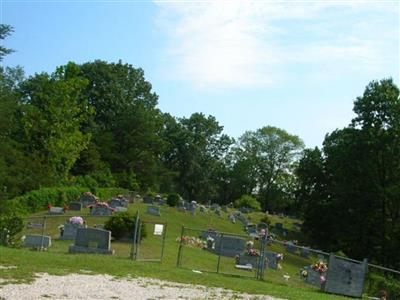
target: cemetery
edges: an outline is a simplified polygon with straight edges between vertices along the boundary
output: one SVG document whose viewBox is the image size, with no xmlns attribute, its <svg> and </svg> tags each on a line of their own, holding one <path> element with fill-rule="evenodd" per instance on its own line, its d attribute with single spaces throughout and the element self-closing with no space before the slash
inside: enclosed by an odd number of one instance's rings
<svg viewBox="0 0 400 300">
<path fill-rule="evenodd" d="M 214 209 L 206 210 L 198 214 L 192 214 L 193 207 L 201 209 L 201 205 L 188 202 L 182 204 L 185 214 L 173 207 L 153 205 L 141 201 L 126 205 L 126 209 L 132 213 L 138 210 L 142 212 L 142 219 L 152 222 L 146 225 L 147 235 L 138 243 L 139 250 L 136 254 L 137 259 L 152 260 L 161 256 L 169 264 L 177 263 L 182 270 L 200 270 L 249 278 L 256 278 L 261 266 L 263 270 L 263 281 L 298 286 L 305 291 L 319 291 L 334 295 L 345 295 L 359 298 L 365 291 L 368 280 L 367 265 L 353 263 L 315 253 L 310 248 L 296 246 L 297 240 L 279 243 L 274 240 L 267 240 L 264 252 L 260 252 L 261 247 L 260 232 L 272 228 L 284 228 L 278 218 L 269 226 L 258 220 L 262 219 L 262 213 L 250 213 L 246 215 L 227 206 L 226 210 L 214 205 Z M 104 254 L 127 259 L 131 256 L 131 240 L 115 239 L 112 232 L 104 228 L 103 223 L 114 214 L 110 209 L 110 214 L 92 214 L 96 206 L 105 208 L 110 207 L 98 201 L 94 206 L 83 207 L 79 213 L 84 217 L 77 217 L 75 210 L 69 210 L 63 215 L 43 215 L 44 221 L 37 217 L 28 220 L 24 229 L 26 233 L 24 247 L 31 249 L 45 250 L 49 253 L 94 254 Z M 194 225 L 197 229 L 185 228 L 181 237 L 180 227 L 170 232 L 164 230 L 179 219 L 189 226 Z M 321 272 L 312 267 L 323 257 L 328 269 Z M 162 239 L 157 237 L 166 232 L 165 249 L 161 248 Z M 298 227 L 294 225 L 290 229 L 290 233 Z M 283 240 L 284 235 L 273 235 Z M 232 222 L 233 217 L 240 222 Z M 60 226 L 64 229 L 61 235 Z M 164 228 L 163 222 L 169 226 Z M 179 252 L 178 263 L 176 256 Z M 323 283 L 321 277 L 326 278 Z M 202 230 L 202 226 L 208 228 Z"/>
</svg>

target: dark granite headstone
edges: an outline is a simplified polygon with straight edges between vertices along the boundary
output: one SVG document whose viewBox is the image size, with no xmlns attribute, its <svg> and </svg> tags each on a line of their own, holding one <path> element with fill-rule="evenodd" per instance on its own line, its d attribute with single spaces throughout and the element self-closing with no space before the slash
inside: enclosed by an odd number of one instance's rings
<svg viewBox="0 0 400 300">
<path fill-rule="evenodd" d="M 307 271 L 307 275 L 305 278 L 305 282 L 312 285 L 320 288 L 321 286 L 321 276 L 325 276 L 326 274 L 324 273 L 320 274 L 319 272 L 314 270 L 311 266 L 308 266 L 303 269 Z"/>
<path fill-rule="evenodd" d="M 275 270 L 278 268 L 278 264 L 277 253 L 270 251 L 265 251 L 265 256 L 267 260 L 268 263 L 268 267 Z"/>
<path fill-rule="evenodd" d="M 223 256 L 234 257 L 241 254 L 245 251 L 246 247 L 246 242 L 244 239 L 236 237 L 226 236 L 222 236 L 224 237 L 217 237 L 215 240 L 215 252 Z"/>
<path fill-rule="evenodd" d="M 25 238 L 24 243 L 24 247 L 35 248 L 41 248 L 41 247 L 45 248 L 49 248 L 51 245 L 51 238 L 50 236 L 40 235 L 26 235 Z"/>
<path fill-rule="evenodd" d="M 69 253 L 87 253 L 108 254 L 112 254 L 115 252 L 111 248 L 111 231 L 104 230 L 95 228 L 78 228 L 77 231 L 74 245 L 69 246 Z"/>
<path fill-rule="evenodd" d="M 258 236 L 257 226 L 254 224 L 247 224 L 246 227 L 246 231 L 250 236 L 254 237 Z"/>
<path fill-rule="evenodd" d="M 73 202 L 69 203 L 69 210 L 74 211 L 81 211 L 82 209 L 82 203 L 78 202 Z"/>
<path fill-rule="evenodd" d="M 238 262 L 239 265 L 251 265 L 252 268 L 257 268 L 259 261 L 260 256 L 253 256 L 245 255 L 241 254 L 243 255 L 239 255 Z"/>
<path fill-rule="evenodd" d="M 324 290 L 329 293 L 338 294 L 346 296 L 355 297 L 362 297 L 364 287 L 365 279 L 368 267 L 367 261 L 366 259 L 361 263 L 354 262 L 339 258 L 333 255 L 330 255 L 327 274 L 326 277 L 326 281 Z"/>
<path fill-rule="evenodd" d="M 310 254 L 310 249 L 308 248 L 300 248 L 300 256 L 304 258 L 309 258 Z"/>
<path fill-rule="evenodd" d="M 91 215 L 94 216 L 111 216 L 113 211 L 110 207 L 104 206 L 94 206 L 91 210 Z"/>
<path fill-rule="evenodd" d="M 143 203 L 149 204 L 153 204 L 153 198 L 149 196 L 145 196 L 143 199 Z"/>
<path fill-rule="evenodd" d="M 79 228 L 85 228 L 86 226 L 87 225 L 76 224 L 68 222 L 67 221 L 64 225 L 64 228 L 62 236 L 60 236 L 60 240 L 75 240 L 76 235 L 78 227 Z"/>
<path fill-rule="evenodd" d="M 97 201 L 97 197 L 89 192 L 85 192 L 87 193 L 83 193 L 79 200 L 82 204 L 83 207 L 85 207 L 89 205 L 95 204 Z"/>
<path fill-rule="evenodd" d="M 259 222 L 261 223 L 257 224 L 257 227 L 258 231 L 261 231 L 261 229 L 268 229 L 268 224 L 267 224 L 263 222 Z"/>
<path fill-rule="evenodd" d="M 289 253 L 296 254 L 297 250 L 296 244 L 295 246 L 292 242 L 287 242 L 286 245 L 286 249 Z"/>
<path fill-rule="evenodd" d="M 155 216 L 161 216 L 160 209 L 158 206 L 148 206 L 147 209 L 147 213 Z"/>
</svg>

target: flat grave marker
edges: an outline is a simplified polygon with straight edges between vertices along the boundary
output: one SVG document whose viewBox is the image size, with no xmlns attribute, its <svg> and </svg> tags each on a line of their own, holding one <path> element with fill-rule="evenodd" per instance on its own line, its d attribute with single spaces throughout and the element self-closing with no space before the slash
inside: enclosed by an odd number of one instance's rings
<svg viewBox="0 0 400 300">
<path fill-rule="evenodd" d="M 147 213 L 151 215 L 157 216 L 161 216 L 160 209 L 158 206 L 148 206 L 147 209 Z"/>
</svg>

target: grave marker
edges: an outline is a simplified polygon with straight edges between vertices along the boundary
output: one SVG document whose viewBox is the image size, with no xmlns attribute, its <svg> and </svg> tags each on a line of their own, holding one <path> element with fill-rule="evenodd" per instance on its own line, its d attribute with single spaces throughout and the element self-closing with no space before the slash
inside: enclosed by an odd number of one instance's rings
<svg viewBox="0 0 400 300">
<path fill-rule="evenodd" d="M 244 239 L 236 237 L 228 236 L 224 236 L 220 237 L 218 235 L 215 239 L 215 252 L 223 256 L 234 257 L 237 255 L 239 255 L 245 251 L 246 247 L 246 242 Z"/>
<path fill-rule="evenodd" d="M 81 211 L 82 209 L 82 203 L 78 202 L 73 202 L 69 203 L 69 210 L 74 211 Z"/>
<path fill-rule="evenodd" d="M 64 212 L 64 208 L 60 207 L 50 207 L 49 211 L 48 212 L 49 215 L 63 215 L 65 211 Z"/>
<path fill-rule="evenodd" d="M 326 277 L 326 281 L 324 290 L 329 293 L 338 294 L 353 297 L 362 297 L 364 287 L 365 279 L 368 267 L 367 261 L 366 259 L 361 263 L 354 262 L 343 259 L 331 254 L 329 260 L 328 269 Z"/>
<path fill-rule="evenodd" d="M 40 235 L 26 235 L 25 238 L 24 243 L 24 247 L 35 248 L 41 248 L 41 247 L 45 248 L 49 248 L 51 245 L 51 238 L 50 236 Z"/>
<path fill-rule="evenodd" d="M 155 216 L 161 216 L 160 209 L 158 206 L 148 206 L 147 209 L 147 213 Z"/>
<path fill-rule="evenodd" d="M 62 236 L 61 235 L 59 239 L 62 240 L 75 240 L 76 235 L 78 228 L 85 228 L 86 226 L 87 225 L 73 223 L 69 222 L 67 222 L 63 225 L 64 227 L 63 233 Z"/>
<path fill-rule="evenodd" d="M 114 250 L 111 249 L 111 231 L 104 230 L 95 228 L 78 228 L 77 231 L 74 245 L 69 246 L 69 253 L 85 253 L 108 254 L 114 254 Z"/>
</svg>

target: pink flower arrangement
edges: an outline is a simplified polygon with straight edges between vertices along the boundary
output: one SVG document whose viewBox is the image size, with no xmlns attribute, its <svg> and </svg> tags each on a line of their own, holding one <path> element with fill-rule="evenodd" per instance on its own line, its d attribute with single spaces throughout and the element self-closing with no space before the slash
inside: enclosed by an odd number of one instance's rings
<svg viewBox="0 0 400 300">
<path fill-rule="evenodd" d="M 78 216 L 74 216 L 70 218 L 69 221 L 70 223 L 79 225 L 83 225 L 84 223 L 84 221 L 82 217 Z"/>
</svg>

